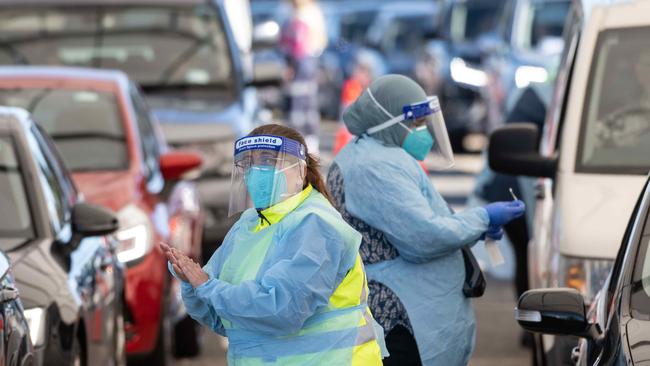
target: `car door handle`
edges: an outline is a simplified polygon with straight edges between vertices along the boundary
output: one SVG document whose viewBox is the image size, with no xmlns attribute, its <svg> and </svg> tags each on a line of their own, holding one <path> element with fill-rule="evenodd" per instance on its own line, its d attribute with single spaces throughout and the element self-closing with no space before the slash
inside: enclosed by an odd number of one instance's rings
<svg viewBox="0 0 650 366">
<path fill-rule="evenodd" d="M 18 298 L 19 294 L 18 290 L 14 288 L 10 287 L 5 287 L 0 290 L 0 302 L 7 302 L 12 301 Z"/>
</svg>

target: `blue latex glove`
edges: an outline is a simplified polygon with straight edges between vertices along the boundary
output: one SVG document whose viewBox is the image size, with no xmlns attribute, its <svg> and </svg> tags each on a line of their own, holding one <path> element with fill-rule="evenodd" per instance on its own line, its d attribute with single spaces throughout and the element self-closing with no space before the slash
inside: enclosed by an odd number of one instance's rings
<svg viewBox="0 0 650 366">
<path fill-rule="evenodd" d="M 480 238 L 480 240 L 485 241 L 487 237 L 487 239 L 491 239 L 497 241 L 502 239 L 504 234 L 503 228 L 499 227 L 490 227 L 487 232 L 483 233 Z"/>
<path fill-rule="evenodd" d="M 525 211 L 525 205 L 523 201 L 517 200 L 516 201 L 498 202 L 492 203 L 485 206 L 485 209 L 488 213 L 490 221 L 490 227 L 500 227 L 523 215 Z"/>
</svg>

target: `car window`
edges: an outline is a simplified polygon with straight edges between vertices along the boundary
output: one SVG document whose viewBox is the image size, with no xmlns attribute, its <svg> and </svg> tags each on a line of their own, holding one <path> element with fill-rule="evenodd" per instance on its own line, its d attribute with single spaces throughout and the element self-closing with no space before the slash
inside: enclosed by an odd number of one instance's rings
<svg viewBox="0 0 650 366">
<path fill-rule="evenodd" d="M 44 154 L 61 187 L 64 196 L 63 198 L 66 203 L 69 212 L 76 202 L 78 193 L 74 184 L 57 147 L 41 126 L 34 124 L 33 133 L 44 152 Z"/>
<path fill-rule="evenodd" d="M 377 8 L 373 9 L 367 9 L 365 10 L 342 14 L 339 19 L 340 25 L 340 31 L 338 35 L 339 38 L 352 43 L 363 44 L 366 36 L 377 16 L 380 9 Z"/>
<path fill-rule="evenodd" d="M 615 29 L 602 32 L 598 39 L 590 73 L 584 107 L 576 167 L 577 172 L 633 174 L 646 174 L 650 169 L 650 27 Z"/>
<path fill-rule="evenodd" d="M 650 319 L 650 232 L 650 208 L 646 206 L 645 211 L 640 214 L 640 224 L 643 225 L 643 229 L 639 247 L 634 262 L 634 268 L 632 276 L 632 285 L 630 306 L 632 310 L 632 315 L 636 317 L 643 315 L 646 319 Z M 648 189 L 647 183 L 644 192 Z"/>
<path fill-rule="evenodd" d="M 577 50 L 580 42 L 583 19 L 578 9 L 574 5 L 570 11 L 565 23 L 563 38 L 565 47 L 561 56 L 560 66 L 558 72 L 555 82 L 552 101 L 547 114 L 545 124 L 543 144 L 541 148 L 542 152 L 548 155 L 555 153 L 559 148 L 563 127 L 563 120 L 567 109 L 569 94 L 569 90 L 571 86 Z"/>
<path fill-rule="evenodd" d="M 25 186 L 22 170 L 17 156 L 13 139 L 6 135 L 0 135 L 0 208 L 0 237 L 4 239 L 11 238 L 21 238 L 28 239 L 34 237 L 34 231 Z"/>
<path fill-rule="evenodd" d="M 435 14 L 425 14 L 421 15 L 406 16 L 393 19 L 385 28 L 381 30 L 383 37 L 381 41 L 381 48 L 386 53 L 395 52 L 399 52 L 411 54 L 416 54 L 425 42 L 426 35 L 434 30 L 435 18 Z"/>
<path fill-rule="evenodd" d="M 53 139 L 67 167 L 73 171 L 123 170 L 128 168 L 128 152 L 123 124 L 116 98 L 113 93 L 100 91 L 39 88 L 25 88 L 23 89 L 0 89 L 0 104 L 24 108 L 31 112 L 33 117 Z"/>
<path fill-rule="evenodd" d="M 31 129 L 26 135 L 29 147 L 36 164 L 36 173 L 41 189 L 43 193 L 50 221 L 54 230 L 54 234 L 58 234 L 69 220 L 69 209 L 68 204 L 65 199 L 65 193 L 59 180 L 45 154 L 44 147 L 39 142 L 34 134 L 35 129 Z"/>
<path fill-rule="evenodd" d="M 161 179 L 161 175 L 159 163 L 160 159 L 160 147 L 157 136 L 155 132 L 147 105 L 137 88 L 131 84 L 130 92 L 136 116 L 136 123 L 139 131 L 143 164 L 148 183 Z"/>
<path fill-rule="evenodd" d="M 234 74 L 224 26 L 215 9 L 207 4 L 174 7 L 156 6 L 136 7 L 118 7 L 84 6 L 60 8 L 54 6 L 50 8 L 42 7 L 36 12 L 29 8 L 4 7 L 0 15 L 0 64 L 17 64 L 64 65 L 123 70 L 133 79 L 144 85 L 200 85 L 211 84 L 229 86 L 234 85 Z"/>
<path fill-rule="evenodd" d="M 470 42 L 482 35 L 498 32 L 498 26 L 506 6 L 506 1 L 494 1 L 492 2 L 468 3 L 462 2 L 458 2 L 452 5 L 448 16 L 449 32 L 451 40 L 455 42 Z"/>
<path fill-rule="evenodd" d="M 532 4 L 532 8 L 525 22 L 525 35 L 520 46 L 525 49 L 532 49 L 540 46 L 542 42 L 550 38 L 558 38 L 562 37 L 565 22 L 571 3 L 570 1 L 543 1 Z"/>
</svg>

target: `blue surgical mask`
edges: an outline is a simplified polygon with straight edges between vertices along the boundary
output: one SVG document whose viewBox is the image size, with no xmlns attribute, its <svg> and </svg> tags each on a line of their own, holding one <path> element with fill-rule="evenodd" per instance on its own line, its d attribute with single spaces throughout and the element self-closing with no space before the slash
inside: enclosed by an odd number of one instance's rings
<svg viewBox="0 0 650 366">
<path fill-rule="evenodd" d="M 403 149 L 418 161 L 423 161 L 433 146 L 434 144 L 434 140 L 426 126 L 419 127 L 412 130 L 403 125 L 409 132 L 402 145 Z"/>
<path fill-rule="evenodd" d="M 261 209 L 265 209 L 274 205 L 282 201 L 287 192 L 287 183 L 286 176 L 283 172 L 285 169 L 278 171 L 274 166 L 252 166 L 245 174 L 245 180 L 246 186 L 255 208 Z"/>
</svg>

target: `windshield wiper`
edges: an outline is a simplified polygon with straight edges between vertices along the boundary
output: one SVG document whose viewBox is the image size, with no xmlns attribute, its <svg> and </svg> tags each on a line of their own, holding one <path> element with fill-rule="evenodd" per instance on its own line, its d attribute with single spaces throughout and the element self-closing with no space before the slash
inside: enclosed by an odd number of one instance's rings
<svg viewBox="0 0 650 366">
<path fill-rule="evenodd" d="M 63 132 L 59 133 L 53 132 L 49 133 L 50 137 L 54 140 L 59 140 L 80 139 L 91 138 L 106 139 L 115 141 L 124 142 L 125 140 L 125 136 L 119 135 L 103 132 Z"/>
<path fill-rule="evenodd" d="M 0 172 L 5 173 L 13 173 L 20 172 L 20 168 L 16 166 L 12 166 L 0 165 Z"/>
<path fill-rule="evenodd" d="M 24 65 L 28 65 L 30 64 L 28 59 L 19 51 L 18 51 L 16 47 L 9 43 L 5 41 L 1 41 L 3 42 L 0 42 L 0 49 L 5 50 L 13 59 L 15 63 Z"/>
<path fill-rule="evenodd" d="M 146 92 L 174 91 L 201 90 L 224 89 L 230 88 L 231 84 L 224 82 L 212 82 L 200 84 L 196 83 L 184 83 L 157 83 L 141 84 L 141 88 Z"/>
</svg>

